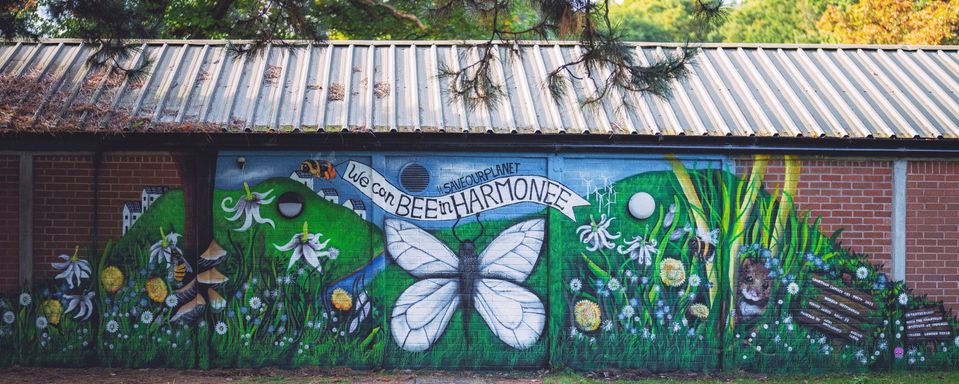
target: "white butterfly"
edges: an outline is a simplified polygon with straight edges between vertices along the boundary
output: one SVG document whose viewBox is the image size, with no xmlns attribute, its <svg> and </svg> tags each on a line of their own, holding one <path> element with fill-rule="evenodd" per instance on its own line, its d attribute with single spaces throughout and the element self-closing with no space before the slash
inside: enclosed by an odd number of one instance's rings
<svg viewBox="0 0 959 384">
<path fill-rule="evenodd" d="M 387 249 L 398 265 L 419 280 L 404 291 L 395 303 L 390 324 L 394 340 L 404 350 L 415 352 L 425 351 L 440 338 L 458 307 L 464 308 L 464 328 L 468 328 L 469 311 L 475 308 L 495 335 L 505 343 L 516 349 L 525 349 L 533 345 L 542 334 L 546 317 L 543 303 L 534 293 L 518 284 L 526 280 L 536 263 L 543 243 L 545 219 L 537 219 L 525 221 L 509 227 L 492 241 L 478 257 L 472 241 L 461 241 L 459 257 L 441 241 L 415 225 L 404 221 L 388 219 L 385 223 L 385 238 Z"/>
</svg>

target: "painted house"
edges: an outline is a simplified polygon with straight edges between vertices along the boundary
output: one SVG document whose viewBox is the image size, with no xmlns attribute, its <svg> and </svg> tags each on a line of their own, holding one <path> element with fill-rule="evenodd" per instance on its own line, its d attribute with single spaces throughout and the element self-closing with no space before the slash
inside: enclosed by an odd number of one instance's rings
<svg viewBox="0 0 959 384">
<path fill-rule="evenodd" d="M 321 197 L 335 204 L 339 204 L 339 195 L 338 191 L 334 188 L 322 188 L 316 192 Z"/>
<path fill-rule="evenodd" d="M 144 212 L 161 196 L 168 191 L 168 188 L 163 186 L 149 186 L 144 188 L 141 193 L 141 201 L 142 209 Z"/>
<path fill-rule="evenodd" d="M 307 172 L 296 170 L 290 174 L 289 178 L 309 188 L 314 191 L 318 190 L 317 189 L 317 179 L 311 174 Z"/>
<path fill-rule="evenodd" d="M 139 218 L 143 214 L 142 204 L 141 202 L 129 201 L 123 204 L 121 213 L 122 217 L 122 234 L 125 234 Z"/>
<path fill-rule="evenodd" d="M 292 47 L 276 43 L 245 59 L 235 59 L 228 43 L 212 41 L 138 41 L 142 55 L 162 69 L 145 72 L 136 83 L 108 81 L 84 62 L 98 47 L 76 40 L 0 42 L 0 122 L 0 234 L 0 278 L 0 318 L 0 364 L 200 368 L 298 367 L 392 369 L 645 371 L 727 375 L 784 373 L 959 370 L 959 201 L 959 46 L 894 46 L 701 44 L 688 77 L 675 80 L 671 98 L 662 98 L 616 89 L 588 109 L 579 104 L 601 86 L 603 69 L 562 79 L 569 91 L 555 98 L 543 85 L 545 75 L 583 50 L 573 42 L 518 42 L 491 47 L 502 55 L 515 48 L 522 54 L 495 63 L 491 80 L 503 86 L 498 108 L 471 107 L 450 95 L 442 69 L 470 66 L 474 42 L 336 41 Z M 55 303 L 37 293 L 64 287 L 49 261 L 76 248 L 97 270 L 67 294 L 96 290 L 90 320 L 63 313 L 58 326 L 39 316 L 57 314 Z M 197 272 L 181 288 L 163 281 L 169 272 L 154 261 L 174 245 Z M 137 235 L 128 230 L 144 212 L 163 206 L 164 221 L 182 234 L 176 245 L 162 241 L 156 227 Z M 302 159 L 330 159 L 339 172 L 319 189 L 293 170 Z M 680 48 L 681 44 L 639 43 L 630 46 L 638 64 Z M 162 189 L 145 189 L 140 200 L 120 195 L 132 185 L 168 185 L 184 192 L 161 200 Z M 148 309 L 155 318 L 115 319 L 113 307 Z M 34 294 L 27 318 L 14 313 L 21 293 Z M 278 71 L 289 87 L 266 83 Z"/>
<path fill-rule="evenodd" d="M 367 210 L 366 206 L 362 200 L 356 199 L 347 199 L 342 205 L 351 210 L 365 220 L 367 219 Z"/>
</svg>

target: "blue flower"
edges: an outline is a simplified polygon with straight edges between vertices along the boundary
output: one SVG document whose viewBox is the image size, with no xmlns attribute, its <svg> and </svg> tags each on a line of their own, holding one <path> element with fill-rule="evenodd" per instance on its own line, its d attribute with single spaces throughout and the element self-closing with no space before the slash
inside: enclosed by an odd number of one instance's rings
<svg viewBox="0 0 959 384">
<path fill-rule="evenodd" d="M 644 276 L 642 279 L 642 284 L 645 285 L 649 283 L 649 277 Z"/>
<path fill-rule="evenodd" d="M 657 309 L 655 312 L 655 317 L 658 319 L 662 319 L 662 318 L 665 314 L 665 313 L 662 308 L 657 308 Z"/>
<path fill-rule="evenodd" d="M 145 298 L 141 298 L 139 301 L 139 305 L 143 307 L 147 306 L 148 304 L 147 300 Z"/>
<path fill-rule="evenodd" d="M 228 310 L 227 315 L 229 317 L 234 317 L 235 315 L 235 311 L 231 309 L 232 310 Z"/>
<path fill-rule="evenodd" d="M 607 297 L 609 297 L 610 293 L 607 289 L 603 288 L 602 288 L 597 291 L 597 292 L 600 296 Z"/>
<path fill-rule="evenodd" d="M 237 299 L 241 299 L 243 295 L 244 294 L 240 291 L 237 291 L 235 295 L 235 296 Z"/>
<path fill-rule="evenodd" d="M 253 321 L 254 325 L 255 325 L 259 326 L 262 322 L 262 319 L 260 318 L 255 318 Z"/>
<path fill-rule="evenodd" d="M 594 282 L 594 284 L 597 288 L 602 287 L 606 285 L 601 279 L 596 279 Z"/>
<path fill-rule="evenodd" d="M 763 249 L 760 254 L 764 258 L 768 258 L 766 259 L 772 258 L 772 254 L 771 250 L 767 249 Z"/>
<path fill-rule="evenodd" d="M 268 328 L 268 332 L 270 333 L 274 333 L 276 329 L 273 325 L 270 325 Z"/>
<path fill-rule="evenodd" d="M 633 307 L 638 307 L 639 305 L 639 300 L 635 298 L 633 298 L 629 300 L 630 305 L 635 306 Z"/>
<path fill-rule="evenodd" d="M 283 314 L 282 316 L 281 314 L 280 321 L 285 322 L 289 319 L 288 318 L 286 314 Z"/>
<path fill-rule="evenodd" d="M 754 243 L 752 246 L 753 250 L 758 250 L 760 249 L 760 245 L 758 243 Z"/>
<path fill-rule="evenodd" d="M 244 306 L 240 308 L 241 315 L 242 314 L 247 314 L 249 309 L 245 306 Z"/>
<path fill-rule="evenodd" d="M 739 252 L 740 253 L 747 253 L 749 251 L 749 247 L 745 245 L 744 245 L 740 247 Z"/>
<path fill-rule="evenodd" d="M 145 268 L 141 268 L 139 271 L 140 275 L 142 276 L 146 276 L 148 272 Z"/>
</svg>

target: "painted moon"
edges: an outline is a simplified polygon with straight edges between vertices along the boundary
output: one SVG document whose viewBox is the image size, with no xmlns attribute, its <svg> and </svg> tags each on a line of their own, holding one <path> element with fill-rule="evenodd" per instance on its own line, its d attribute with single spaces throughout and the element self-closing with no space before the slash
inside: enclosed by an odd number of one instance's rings
<svg viewBox="0 0 959 384">
<path fill-rule="evenodd" d="M 648 193 L 642 191 L 631 196 L 628 203 L 628 209 L 630 214 L 637 219 L 643 220 L 649 218 L 655 210 L 656 203 L 653 197 Z"/>
</svg>

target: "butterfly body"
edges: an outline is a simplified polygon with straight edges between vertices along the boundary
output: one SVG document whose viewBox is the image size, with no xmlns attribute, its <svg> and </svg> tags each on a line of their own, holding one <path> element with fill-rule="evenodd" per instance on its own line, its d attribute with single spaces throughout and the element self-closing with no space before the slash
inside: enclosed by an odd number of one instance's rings
<svg viewBox="0 0 959 384">
<path fill-rule="evenodd" d="M 527 349 L 537 342 L 545 326 L 545 310 L 542 301 L 527 288 L 521 285 L 528 277 L 537 261 L 545 233 L 545 219 L 535 219 L 522 222 L 507 229 L 497 237 L 479 255 L 473 241 L 462 241 L 459 246 L 459 253 L 455 253 L 441 241 L 413 224 L 397 220 L 387 220 L 385 224 L 386 247 L 397 264 L 418 280 L 405 290 L 396 301 L 391 318 L 390 327 L 395 342 L 403 349 L 412 352 L 421 352 L 431 348 L 443 334 L 454 313 L 463 308 L 464 330 L 468 336 L 472 310 L 476 310 L 489 328 L 501 341 L 516 349 Z"/>
<path fill-rule="evenodd" d="M 469 337 L 469 329 L 471 317 L 471 311 L 473 304 L 473 296 L 475 292 L 477 280 L 480 270 L 479 257 L 476 252 L 475 244 L 471 241 L 465 241 L 460 244 L 459 253 L 460 257 L 459 272 L 459 293 L 461 305 L 463 311 L 462 320 L 463 318 L 464 338 L 468 342 Z"/>
</svg>

